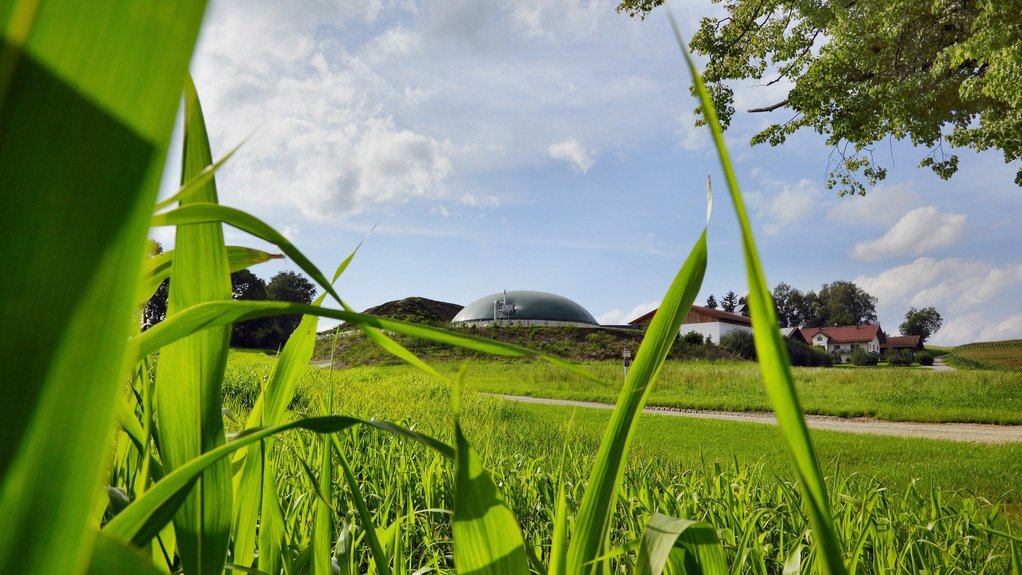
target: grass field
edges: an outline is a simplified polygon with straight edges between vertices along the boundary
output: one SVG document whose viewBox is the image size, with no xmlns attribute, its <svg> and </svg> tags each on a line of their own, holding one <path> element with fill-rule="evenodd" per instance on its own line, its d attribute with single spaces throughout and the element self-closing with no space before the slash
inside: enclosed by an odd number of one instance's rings
<svg viewBox="0 0 1022 575">
<path fill-rule="evenodd" d="M 989 525 L 1002 530 L 1022 528 L 1022 444 L 988 446 L 915 439 L 882 438 L 813 431 L 813 439 L 832 490 L 837 516 L 844 517 L 846 546 L 858 535 L 856 512 L 889 520 L 892 538 L 901 553 L 918 544 L 955 557 L 964 551 L 956 543 L 977 525 Z M 727 548 L 737 555 L 746 521 L 752 516 L 768 561 L 777 570 L 807 524 L 800 504 L 792 505 L 793 474 L 777 430 L 774 426 L 643 415 L 634 443 L 614 529 L 615 542 L 624 543 L 639 532 L 644 516 L 653 511 L 709 520 L 732 542 Z M 550 539 L 552 502 L 560 476 L 579 493 L 610 412 L 539 405 L 522 405 L 468 392 L 463 400 L 463 424 L 523 526 L 527 540 L 541 556 Z M 335 389 L 334 404 L 339 412 L 399 421 L 450 442 L 453 424 L 449 388 L 414 370 L 390 366 L 376 366 L 337 371 L 310 369 L 300 383 L 294 408 L 315 410 L 329 387 Z M 378 525 L 391 525 L 410 510 L 450 508 L 451 467 L 439 457 L 406 442 L 367 432 L 352 433 L 345 452 L 368 494 L 383 484 L 395 495 L 372 504 Z M 263 353 L 231 352 L 226 403 L 237 416 L 246 412 L 273 360 Z M 409 565 L 446 568 L 442 555 L 447 527 L 443 516 L 412 512 L 408 524 Z M 1004 544 L 977 531 L 969 560 L 959 557 L 961 572 L 969 572 L 985 561 L 1003 565 Z M 287 440 L 290 453 L 303 454 L 313 448 L 301 436 Z M 477 379 L 473 373 L 500 369 L 500 363 L 470 365 L 467 384 Z M 562 476 L 557 469 L 566 445 L 571 452 Z M 336 505 L 343 510 L 349 503 L 340 495 Z M 579 503 L 569 495 L 569 506 Z"/>
<path fill-rule="evenodd" d="M 974 343 L 956 347 L 947 358 L 948 364 L 965 369 L 995 369 L 1022 370 L 1022 340 L 1006 340 L 993 342 Z"/>
<path fill-rule="evenodd" d="M 869 416 L 892 421 L 949 422 L 978 422 L 1008 424 L 1022 424 L 1022 378 L 1010 372 L 988 371 L 960 371 L 943 373 L 919 369 L 862 369 L 793 368 L 796 385 L 804 409 L 809 413 L 840 416 Z M 759 375 L 757 364 L 750 362 L 667 362 L 651 397 L 650 404 L 673 407 L 741 411 L 767 411 L 771 409 Z M 607 383 L 599 384 L 537 362 L 517 362 L 513 364 L 491 361 L 472 363 L 469 368 L 469 387 L 485 392 L 607 402 L 616 401 L 622 376 L 622 366 L 615 361 L 586 364 Z M 452 372 L 458 368 L 456 364 L 442 364 L 442 368 Z M 411 368 L 392 366 L 395 374 Z"/>
</svg>

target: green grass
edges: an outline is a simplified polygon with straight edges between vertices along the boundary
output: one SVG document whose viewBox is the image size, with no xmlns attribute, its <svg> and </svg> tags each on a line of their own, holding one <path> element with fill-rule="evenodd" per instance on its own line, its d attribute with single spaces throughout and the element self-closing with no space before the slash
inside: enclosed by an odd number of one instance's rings
<svg viewBox="0 0 1022 575">
<path fill-rule="evenodd" d="M 892 421 L 947 422 L 978 422 L 1008 424 L 1022 424 L 1022 380 L 1009 372 L 989 371 L 934 372 L 930 370 L 898 369 L 865 369 L 793 368 L 795 383 L 801 402 L 807 413 L 847 417 L 868 416 Z M 754 362 L 681 362 L 667 361 L 649 404 L 671 407 L 739 411 L 770 411 L 770 405 Z M 619 362 L 599 362 L 586 365 L 606 383 L 598 383 L 534 362 L 515 362 L 511 368 L 506 361 L 473 362 L 469 369 L 469 386 L 475 390 L 496 393 L 606 402 L 615 402 L 620 386 L 622 367 Z M 452 371 L 457 367 L 452 364 L 441 364 L 441 369 Z M 408 368 L 393 366 L 394 373 L 400 373 Z"/>
<path fill-rule="evenodd" d="M 795 477 L 775 426 L 657 416 L 642 416 L 633 442 L 612 535 L 620 543 L 638 535 L 644 516 L 654 511 L 710 520 L 712 524 L 741 538 L 740 521 L 764 510 L 757 532 L 773 555 L 767 564 L 778 565 L 806 527 L 801 508 L 790 499 Z M 970 514 L 970 522 L 1018 530 L 1022 525 L 1022 499 L 1018 477 L 1022 477 L 1022 444 L 976 445 L 908 438 L 885 438 L 819 431 L 811 432 L 840 518 L 851 506 L 876 497 L 884 501 L 870 513 L 890 518 L 902 550 L 912 538 L 935 541 L 936 548 L 947 548 L 962 537 L 962 513 Z M 563 478 L 580 489 L 610 415 L 608 411 L 519 404 L 470 393 L 462 401 L 462 424 L 521 522 L 527 542 L 544 554 L 552 534 L 551 514 L 561 453 L 568 444 L 573 455 Z M 368 494 L 376 525 L 387 525 L 401 517 L 401 509 L 450 508 L 453 476 L 450 464 L 408 442 L 353 430 L 349 457 L 366 494 L 385 484 L 391 494 L 382 500 Z M 332 373 L 335 405 L 358 416 L 401 421 L 420 431 L 451 441 L 450 388 L 414 370 L 375 365 Z M 446 515 L 422 514 L 409 524 L 407 567 L 450 568 L 445 559 Z M 268 374 L 272 359 L 261 353 L 231 352 L 225 388 L 236 390 L 257 387 L 261 377 Z M 330 372 L 313 368 L 299 382 L 297 395 L 312 404 L 321 401 Z M 314 449 L 311 442 L 298 436 L 283 441 L 291 446 L 281 468 L 298 466 L 292 459 Z M 1004 545 L 983 537 L 974 553 L 1004 553 Z M 940 520 L 929 531 L 931 496 L 940 499 Z M 247 409 L 246 402 L 230 394 L 226 401 L 238 414 Z M 850 525 L 842 533 L 846 546 L 860 532 Z M 734 502 L 723 501 L 724 486 L 740 495 Z M 579 489 L 569 496 L 569 507 L 578 506 Z M 350 503 L 338 493 L 336 505 L 345 510 Z M 471 386 L 476 365 L 470 365 L 466 382 Z"/>
<path fill-rule="evenodd" d="M 1007 340 L 1003 341 L 976 343 L 959 346 L 953 349 L 946 359 L 948 364 L 961 369 L 985 369 L 1022 370 L 1022 340 Z"/>
</svg>

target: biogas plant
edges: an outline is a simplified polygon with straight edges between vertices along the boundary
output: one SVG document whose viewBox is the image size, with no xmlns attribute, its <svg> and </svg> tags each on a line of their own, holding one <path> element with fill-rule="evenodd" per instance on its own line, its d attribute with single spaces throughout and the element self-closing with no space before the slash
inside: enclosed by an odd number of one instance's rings
<svg viewBox="0 0 1022 575">
<path fill-rule="evenodd" d="M 576 302 L 556 294 L 537 291 L 517 290 L 498 293 L 483 297 L 464 307 L 452 320 L 453 326 L 479 326 L 502 325 L 527 326 L 560 326 L 599 327 L 598 323 L 588 311 Z"/>
</svg>

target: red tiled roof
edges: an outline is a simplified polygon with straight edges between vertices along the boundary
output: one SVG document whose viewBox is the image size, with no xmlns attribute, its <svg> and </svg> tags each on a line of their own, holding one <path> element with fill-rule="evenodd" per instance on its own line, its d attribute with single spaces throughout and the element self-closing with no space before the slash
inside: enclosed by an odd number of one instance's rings
<svg viewBox="0 0 1022 575">
<path fill-rule="evenodd" d="M 698 312 L 708 316 L 716 318 L 726 323 L 730 323 L 746 325 L 751 325 L 751 318 L 717 309 L 713 309 L 701 306 L 692 305 L 690 312 Z M 634 326 L 645 325 L 650 323 L 657 310 L 653 310 L 627 323 Z"/>
<path fill-rule="evenodd" d="M 890 336 L 886 338 L 886 342 L 880 346 L 882 348 L 911 348 L 915 349 L 921 347 L 920 342 L 920 336 L 916 335 L 910 336 Z"/>
<path fill-rule="evenodd" d="M 842 326 L 834 327 L 800 328 L 800 333 L 805 342 L 811 345 L 814 337 L 821 332 L 825 335 L 834 343 L 849 343 L 868 342 L 879 336 L 881 332 L 879 325 L 864 325 L 860 326 Z"/>
</svg>

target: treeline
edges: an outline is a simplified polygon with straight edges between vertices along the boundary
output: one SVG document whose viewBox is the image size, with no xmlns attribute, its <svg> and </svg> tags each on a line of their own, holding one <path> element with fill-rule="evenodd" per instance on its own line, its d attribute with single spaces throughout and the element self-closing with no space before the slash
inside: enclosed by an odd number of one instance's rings
<svg viewBox="0 0 1022 575">
<path fill-rule="evenodd" d="M 301 274 L 291 271 L 283 271 L 275 274 L 268 283 L 247 269 L 231 273 L 232 295 L 235 300 L 261 300 L 284 301 L 308 304 L 312 302 L 316 291 L 314 284 Z M 287 315 L 255 319 L 233 324 L 231 332 L 231 346 L 245 348 L 276 349 L 281 348 L 302 320 L 300 315 Z M 142 330 L 146 330 L 164 320 L 166 316 L 169 290 L 169 280 L 165 280 L 145 306 L 142 313 Z"/>
</svg>

